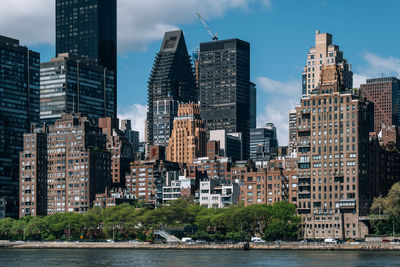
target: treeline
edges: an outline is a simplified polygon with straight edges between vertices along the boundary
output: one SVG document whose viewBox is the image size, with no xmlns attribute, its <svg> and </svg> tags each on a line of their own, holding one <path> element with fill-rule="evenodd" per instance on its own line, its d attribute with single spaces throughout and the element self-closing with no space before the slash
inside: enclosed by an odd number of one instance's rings
<svg viewBox="0 0 400 267">
<path fill-rule="evenodd" d="M 374 234 L 381 235 L 392 235 L 392 234 L 400 231 L 400 183 L 395 183 L 391 188 L 388 193 L 385 197 L 380 196 L 380 197 L 375 198 L 371 207 L 371 212 L 370 217 L 372 217 L 372 220 L 370 220 L 371 229 Z"/>
<path fill-rule="evenodd" d="M 13 240 L 104 240 L 108 239 L 123 240 L 130 240 L 134 239 L 146 241 L 154 241 L 153 230 L 168 227 L 188 227 L 197 230 L 188 235 L 196 239 L 215 241 L 231 240 L 236 241 L 245 241 L 256 235 L 261 236 L 267 240 L 297 240 L 299 232 L 301 219 L 296 214 L 296 209 L 294 205 L 286 202 L 280 202 L 273 205 L 254 205 L 246 207 L 236 206 L 220 209 L 208 209 L 184 200 L 177 200 L 156 209 L 138 208 L 125 204 L 105 209 L 94 208 L 84 214 L 70 213 L 59 213 L 42 217 L 27 217 L 17 220 L 8 218 L 0 220 L 0 239 Z"/>
</svg>

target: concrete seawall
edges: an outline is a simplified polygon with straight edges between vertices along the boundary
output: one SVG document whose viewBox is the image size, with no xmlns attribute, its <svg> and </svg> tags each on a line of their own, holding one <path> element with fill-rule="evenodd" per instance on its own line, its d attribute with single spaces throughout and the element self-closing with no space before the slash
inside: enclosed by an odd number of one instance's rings
<svg viewBox="0 0 400 267">
<path fill-rule="evenodd" d="M 243 250 L 244 243 L 232 244 L 156 244 L 140 243 L 118 242 L 113 243 L 99 242 L 12 242 L 4 241 L 0 243 L 0 248 L 19 249 L 161 249 L 206 250 Z M 400 251 L 400 244 L 380 243 L 374 243 L 364 242 L 357 244 L 351 244 L 345 243 L 336 245 L 332 244 L 314 243 L 304 244 L 296 242 L 283 242 L 281 243 L 250 243 L 250 250 L 319 250 L 324 251 L 329 250 L 333 250 L 341 251 L 346 250 L 385 251 Z"/>
</svg>

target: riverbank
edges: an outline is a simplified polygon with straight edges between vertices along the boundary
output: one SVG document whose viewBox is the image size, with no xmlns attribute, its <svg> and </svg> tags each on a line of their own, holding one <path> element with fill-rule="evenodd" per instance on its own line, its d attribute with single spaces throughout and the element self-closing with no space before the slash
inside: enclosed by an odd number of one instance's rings
<svg viewBox="0 0 400 267">
<path fill-rule="evenodd" d="M 165 249 L 188 250 L 244 250 L 244 243 L 232 244 L 158 244 L 140 243 L 118 242 L 113 243 L 103 242 L 12 242 L 4 241 L 0 243 L 0 248 L 17 249 L 145 249 L 160 250 Z M 338 244 L 310 243 L 306 244 L 298 242 L 284 242 L 280 243 L 249 243 L 249 250 L 298 250 L 343 251 L 400 251 L 400 244 L 380 243 L 364 242 L 353 244 L 348 243 Z"/>
</svg>

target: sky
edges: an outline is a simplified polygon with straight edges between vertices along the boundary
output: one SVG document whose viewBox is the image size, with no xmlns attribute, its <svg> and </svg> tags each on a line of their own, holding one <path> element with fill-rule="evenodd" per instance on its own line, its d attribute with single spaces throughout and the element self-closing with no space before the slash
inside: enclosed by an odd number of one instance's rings
<svg viewBox="0 0 400 267">
<path fill-rule="evenodd" d="M 314 45 L 315 30 L 333 34 L 333 43 L 339 45 L 352 67 L 354 74 L 354 83 L 353 87 L 357 87 L 368 78 L 386 76 L 400 77 L 400 65 L 399 44 L 400 40 L 398 16 L 400 1 L 394 0 L 300 0 L 118 0 L 118 116 L 123 119 L 131 119 L 133 128 L 140 131 L 140 139 L 144 140 L 144 123 L 146 118 L 147 92 L 147 84 L 155 56 L 159 49 L 165 31 L 183 29 L 190 54 L 202 43 L 212 39 L 194 13 L 199 12 L 218 31 L 220 39 L 239 38 L 251 43 L 251 79 L 257 86 L 257 127 L 263 127 L 268 121 L 276 124 L 280 145 L 286 145 L 288 138 L 288 112 L 298 104 L 301 92 L 301 75 L 309 48 Z M 19 39 L 31 49 L 41 53 L 41 61 L 45 62 L 55 55 L 55 0 L 0 0 L 0 34 Z"/>
</svg>

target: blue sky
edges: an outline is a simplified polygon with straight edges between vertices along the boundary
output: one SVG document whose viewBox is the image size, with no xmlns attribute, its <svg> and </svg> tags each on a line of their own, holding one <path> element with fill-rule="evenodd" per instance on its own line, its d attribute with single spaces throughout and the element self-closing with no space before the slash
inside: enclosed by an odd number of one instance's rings
<svg viewBox="0 0 400 267">
<path fill-rule="evenodd" d="M 333 34 L 333 42 L 339 46 L 352 66 L 356 87 L 368 77 L 387 75 L 400 76 L 400 62 L 398 51 L 400 41 L 398 15 L 400 8 L 400 1 L 390 0 L 375 1 L 371 0 L 331 0 L 327 1 L 315 0 L 140 0 L 119 0 L 118 23 L 119 54 L 118 61 L 118 108 L 121 118 L 132 118 L 134 127 L 143 133 L 147 96 L 147 82 L 155 55 L 158 50 L 165 31 L 179 28 L 184 31 L 188 49 L 192 52 L 201 42 L 209 41 L 210 37 L 196 16 L 195 12 L 200 12 L 219 31 L 220 39 L 231 38 L 239 38 L 251 43 L 251 80 L 257 84 L 257 117 L 259 127 L 270 121 L 277 125 L 280 144 L 287 144 L 287 112 L 297 104 L 301 91 L 300 84 L 301 74 L 308 49 L 314 45 L 314 37 L 316 29 Z M 48 61 L 54 54 L 54 0 L 0 0 L 0 34 L 21 39 L 22 43 L 41 53 L 42 61 Z"/>
</svg>

